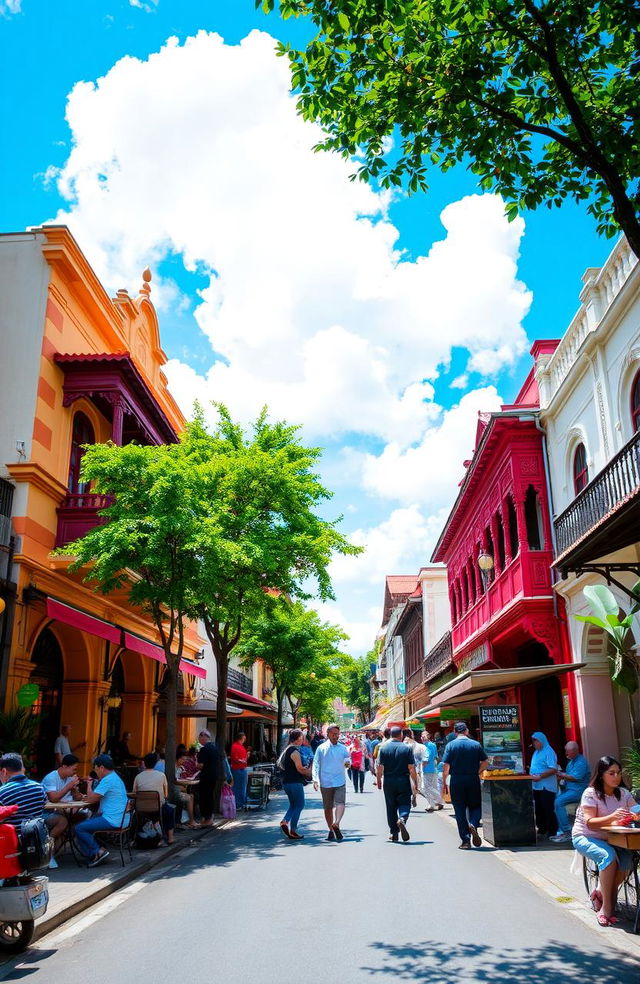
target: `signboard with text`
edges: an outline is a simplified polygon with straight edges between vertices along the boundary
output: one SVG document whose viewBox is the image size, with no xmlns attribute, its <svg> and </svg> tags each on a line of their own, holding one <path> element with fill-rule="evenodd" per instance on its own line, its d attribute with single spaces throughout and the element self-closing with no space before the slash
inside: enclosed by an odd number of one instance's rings
<svg viewBox="0 0 640 984">
<path fill-rule="evenodd" d="M 491 769 L 509 769 L 519 772 L 524 772 L 524 759 L 522 742 L 520 705 L 496 705 L 480 706 L 479 710 L 482 739 L 483 746 L 488 756 Z"/>
</svg>

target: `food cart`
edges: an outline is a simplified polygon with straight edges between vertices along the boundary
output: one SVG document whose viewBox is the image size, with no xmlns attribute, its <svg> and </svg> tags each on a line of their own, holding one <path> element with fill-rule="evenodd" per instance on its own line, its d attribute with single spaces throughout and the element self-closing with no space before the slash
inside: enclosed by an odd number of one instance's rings
<svg viewBox="0 0 640 984">
<path fill-rule="evenodd" d="M 536 845 L 536 830 L 532 781 L 525 773 L 521 726 L 520 706 L 514 704 L 504 705 L 486 705 L 479 708 L 482 743 L 490 761 L 483 776 L 482 796 L 483 835 L 487 841 L 497 847 Z"/>
</svg>

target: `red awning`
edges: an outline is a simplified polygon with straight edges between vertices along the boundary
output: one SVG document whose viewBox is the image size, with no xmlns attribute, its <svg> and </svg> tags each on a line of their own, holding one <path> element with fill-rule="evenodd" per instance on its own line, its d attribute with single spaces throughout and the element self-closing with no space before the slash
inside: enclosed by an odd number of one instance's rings
<svg viewBox="0 0 640 984">
<path fill-rule="evenodd" d="M 227 690 L 227 694 L 232 696 L 234 699 L 238 699 L 253 704 L 273 710 L 273 705 L 267 702 L 235 689 L 228 687 Z"/>
<path fill-rule="evenodd" d="M 47 597 L 47 615 L 52 618 L 95 636 L 109 641 L 119 645 L 121 638 L 121 629 L 112 624 L 52 598 Z"/>
<path fill-rule="evenodd" d="M 125 631 L 124 636 L 124 647 L 147 657 L 156 660 L 162 664 L 166 664 L 166 658 L 163 649 L 158 645 Z M 180 671 L 202 678 L 206 677 L 206 669 L 186 660 L 181 660 L 179 666 Z"/>
</svg>

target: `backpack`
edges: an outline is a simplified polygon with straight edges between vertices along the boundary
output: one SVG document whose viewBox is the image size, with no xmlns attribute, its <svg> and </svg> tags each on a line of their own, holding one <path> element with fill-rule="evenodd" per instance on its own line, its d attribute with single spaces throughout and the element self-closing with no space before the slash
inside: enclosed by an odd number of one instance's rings
<svg viewBox="0 0 640 984">
<path fill-rule="evenodd" d="M 19 832 L 20 860 L 25 870 L 31 871 L 47 867 L 52 857 L 54 843 L 43 818 L 35 818 L 22 821 Z"/>
</svg>

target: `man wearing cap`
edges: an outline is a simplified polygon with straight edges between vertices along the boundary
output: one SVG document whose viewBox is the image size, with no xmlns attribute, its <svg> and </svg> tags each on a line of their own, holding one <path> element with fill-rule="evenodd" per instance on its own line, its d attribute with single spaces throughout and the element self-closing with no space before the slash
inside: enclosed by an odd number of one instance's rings
<svg viewBox="0 0 640 984">
<path fill-rule="evenodd" d="M 467 725 L 463 722 L 457 722 L 454 727 L 456 738 L 446 746 L 443 758 L 443 788 L 449 775 L 451 798 L 461 841 L 458 849 L 469 850 L 472 842 L 478 848 L 481 844 L 481 838 L 477 830 L 481 816 L 481 793 L 480 774 L 488 763 L 488 756 L 480 743 L 470 738 Z"/>
<path fill-rule="evenodd" d="M 87 780 L 88 790 L 84 798 L 86 802 L 98 804 L 98 813 L 75 826 L 76 837 L 82 853 L 88 860 L 88 867 L 96 866 L 109 858 L 109 852 L 99 846 L 94 836 L 94 832 L 120 828 L 121 824 L 128 826 L 130 817 L 125 812 L 127 797 L 125 786 L 121 779 L 114 770 L 114 762 L 110 755 L 100 754 L 94 760 L 93 765 L 98 778 L 97 784 L 92 788 L 93 780 Z"/>
<path fill-rule="evenodd" d="M 390 740 L 380 747 L 377 763 L 376 775 L 378 788 L 382 788 L 382 780 L 384 776 L 384 794 L 390 835 L 388 840 L 398 843 L 398 833 L 406 843 L 410 838 L 406 825 L 411 808 L 412 790 L 417 788 L 417 782 L 413 750 L 411 746 L 404 743 L 402 727 L 394 726 L 390 732 Z"/>
</svg>

